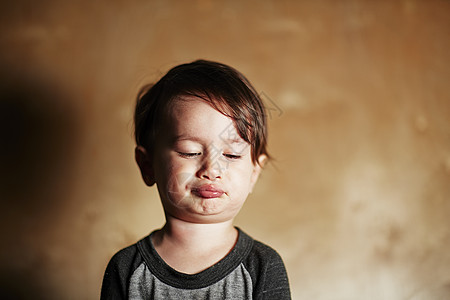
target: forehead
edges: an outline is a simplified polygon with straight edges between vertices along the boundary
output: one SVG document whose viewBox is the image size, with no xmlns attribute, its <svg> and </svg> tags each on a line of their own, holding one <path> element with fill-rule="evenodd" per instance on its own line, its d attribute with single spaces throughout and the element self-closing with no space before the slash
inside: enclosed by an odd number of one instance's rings
<svg viewBox="0 0 450 300">
<path fill-rule="evenodd" d="M 168 109 L 169 113 L 183 109 L 198 109 L 198 107 L 203 106 L 205 110 L 211 108 L 216 112 L 226 116 L 228 115 L 228 112 L 232 110 L 226 102 L 219 97 L 203 95 L 204 94 L 199 94 L 185 95 L 181 94 L 174 97 L 170 102 Z"/>
<path fill-rule="evenodd" d="M 174 132 L 180 139 L 188 137 L 191 138 L 195 138 L 206 137 L 211 139 L 218 138 L 232 142 L 242 142 L 243 140 L 239 135 L 232 119 L 215 108 L 208 102 L 201 98 L 193 96 L 181 96 L 173 100 L 170 111 L 168 120 Z"/>
</svg>

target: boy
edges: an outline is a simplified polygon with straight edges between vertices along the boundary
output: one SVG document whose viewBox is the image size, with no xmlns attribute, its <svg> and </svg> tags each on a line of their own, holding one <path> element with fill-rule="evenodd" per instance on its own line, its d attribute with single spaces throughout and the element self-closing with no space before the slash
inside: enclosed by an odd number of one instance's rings
<svg viewBox="0 0 450 300">
<path fill-rule="evenodd" d="M 135 157 L 145 183 L 150 187 L 156 183 L 165 213 L 166 222 L 162 229 L 155 231 L 137 243 L 118 252 L 111 260 L 104 275 L 101 298 L 106 299 L 290 299 L 289 285 L 284 265 L 279 255 L 271 248 L 254 240 L 238 228 L 232 226 L 232 222 L 251 191 L 268 156 L 266 149 L 266 119 L 262 101 L 247 79 L 240 73 L 231 67 L 215 62 L 200 60 L 174 67 L 154 85 L 140 93 L 134 115 L 136 144 Z"/>
</svg>

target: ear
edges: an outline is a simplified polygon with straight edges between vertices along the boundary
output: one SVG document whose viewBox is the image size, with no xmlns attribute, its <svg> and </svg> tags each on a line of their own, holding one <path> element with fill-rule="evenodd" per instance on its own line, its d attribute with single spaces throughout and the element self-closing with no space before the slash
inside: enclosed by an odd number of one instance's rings
<svg viewBox="0 0 450 300">
<path fill-rule="evenodd" d="M 135 147 L 135 159 L 140 169 L 142 177 L 147 186 L 151 186 L 155 183 L 155 179 L 153 167 L 152 160 L 147 151 L 144 147 L 140 146 Z"/>
<path fill-rule="evenodd" d="M 263 154 L 258 157 L 258 161 L 254 166 L 254 168 L 251 177 L 250 188 L 250 192 L 252 192 L 253 188 L 257 181 L 261 172 L 263 167 L 265 164 L 267 160 L 267 156 Z"/>
</svg>

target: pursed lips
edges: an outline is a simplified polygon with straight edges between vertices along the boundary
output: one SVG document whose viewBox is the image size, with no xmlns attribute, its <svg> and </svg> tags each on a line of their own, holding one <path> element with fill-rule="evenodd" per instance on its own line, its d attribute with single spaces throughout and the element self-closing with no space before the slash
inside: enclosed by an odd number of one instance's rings
<svg viewBox="0 0 450 300">
<path fill-rule="evenodd" d="M 196 187 L 191 190 L 193 194 L 199 197 L 204 198 L 217 198 L 223 195 L 224 191 L 218 187 L 214 185 L 210 184 L 206 184 L 198 187 Z"/>
</svg>

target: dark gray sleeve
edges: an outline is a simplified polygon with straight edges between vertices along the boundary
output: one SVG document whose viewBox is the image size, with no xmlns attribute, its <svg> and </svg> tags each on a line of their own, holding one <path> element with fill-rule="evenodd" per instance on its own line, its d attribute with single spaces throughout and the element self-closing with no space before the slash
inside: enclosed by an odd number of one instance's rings
<svg viewBox="0 0 450 300">
<path fill-rule="evenodd" d="M 286 270 L 283 261 L 279 255 L 267 264 L 266 273 L 264 283 L 263 295 L 262 299 L 291 299 L 289 284 Z"/>
<path fill-rule="evenodd" d="M 133 272 L 142 261 L 135 245 L 133 245 L 122 250 L 115 254 L 111 259 L 106 269 L 103 280 L 100 300 L 120 299 L 127 299 L 129 282 L 130 277 Z"/>
<path fill-rule="evenodd" d="M 271 248 L 259 242 L 255 242 L 253 249 L 251 253 L 244 264 L 251 276 L 253 281 L 253 299 L 274 299 L 278 300 L 291 299 L 289 283 L 285 266 L 279 254 Z"/>
</svg>

